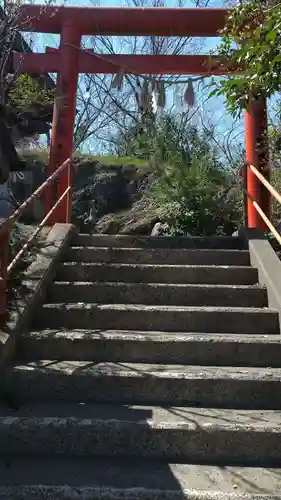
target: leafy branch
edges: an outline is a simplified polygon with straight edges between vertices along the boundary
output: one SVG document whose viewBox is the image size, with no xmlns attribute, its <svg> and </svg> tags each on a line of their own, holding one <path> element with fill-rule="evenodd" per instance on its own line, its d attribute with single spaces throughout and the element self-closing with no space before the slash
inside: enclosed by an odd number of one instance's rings
<svg viewBox="0 0 281 500">
<path fill-rule="evenodd" d="M 281 89 L 281 3 L 276 1 L 260 0 L 248 0 L 241 2 L 231 9 L 225 28 L 221 32 L 222 39 L 219 48 L 219 54 L 241 69 L 241 73 L 226 79 L 221 80 L 218 84 L 213 81 L 212 85 L 213 89 L 210 95 L 225 95 L 227 109 L 234 115 L 239 115 L 242 110 L 247 108 L 251 100 L 270 97 Z"/>
</svg>

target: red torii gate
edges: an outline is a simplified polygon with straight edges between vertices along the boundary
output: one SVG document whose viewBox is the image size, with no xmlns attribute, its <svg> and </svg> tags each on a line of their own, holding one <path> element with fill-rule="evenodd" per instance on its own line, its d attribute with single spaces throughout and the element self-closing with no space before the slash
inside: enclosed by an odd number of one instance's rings
<svg viewBox="0 0 281 500">
<path fill-rule="evenodd" d="M 14 68 L 23 73 L 58 73 L 57 86 L 53 117 L 51 146 L 49 168 L 49 175 L 55 171 L 66 159 L 72 156 L 78 73 L 116 73 L 120 70 L 128 68 L 133 72 L 140 74 L 161 74 L 222 75 L 229 72 L 220 60 L 215 66 L 210 66 L 210 57 L 202 55 L 187 55 L 183 56 L 163 55 L 102 55 L 102 59 L 93 53 L 81 49 L 81 35 L 105 35 L 120 36 L 124 35 L 147 36 L 185 36 L 209 37 L 218 36 L 218 32 L 224 27 L 227 14 L 227 9 L 207 8 L 153 8 L 107 7 L 86 7 L 31 5 L 27 4 L 20 7 L 21 27 L 23 31 L 31 31 L 60 34 L 60 49 L 47 49 L 45 53 L 14 53 Z M 245 115 L 246 162 L 255 165 L 269 179 L 268 159 L 266 138 L 267 128 L 267 118 L 266 103 L 261 101 L 252 103 Z M 249 194 L 256 200 L 266 215 L 270 218 L 270 200 L 268 191 L 264 190 L 256 176 L 248 169 L 247 189 Z M 71 197 L 67 197 L 57 209 L 54 222 L 71 222 Z M 264 224 L 250 200 L 248 200 L 248 226 L 264 228 Z M 61 177 L 58 184 L 57 199 L 62 195 L 71 181 L 71 167 L 68 172 Z M 46 213 L 53 203 L 50 189 L 46 201 Z"/>
</svg>

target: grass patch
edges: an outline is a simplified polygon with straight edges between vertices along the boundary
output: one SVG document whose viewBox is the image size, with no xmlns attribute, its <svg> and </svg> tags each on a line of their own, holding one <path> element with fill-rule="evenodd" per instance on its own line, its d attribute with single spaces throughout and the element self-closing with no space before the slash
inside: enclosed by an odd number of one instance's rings
<svg viewBox="0 0 281 500">
<path fill-rule="evenodd" d="M 112 155 L 91 155 L 78 152 L 75 152 L 73 156 L 75 158 L 81 158 L 96 162 L 103 166 L 120 165 L 124 166 L 147 167 L 148 165 L 148 161 L 135 157 L 119 157 Z M 21 154 L 25 161 L 35 161 L 47 164 L 49 156 L 49 151 L 46 149 L 31 149 Z"/>
</svg>

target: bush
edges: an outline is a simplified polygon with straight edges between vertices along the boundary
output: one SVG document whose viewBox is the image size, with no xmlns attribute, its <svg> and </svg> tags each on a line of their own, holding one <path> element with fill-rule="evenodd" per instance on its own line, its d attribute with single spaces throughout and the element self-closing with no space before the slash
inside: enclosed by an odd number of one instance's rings
<svg viewBox="0 0 281 500">
<path fill-rule="evenodd" d="M 194 156 L 189 165 L 174 163 L 157 168 L 157 179 L 151 189 L 149 194 L 157 208 L 161 220 L 167 222 L 173 234 L 211 235 L 216 234 L 230 234 L 240 226 L 242 218 L 242 198 L 239 186 L 232 182 L 229 175 L 225 175 L 224 182 L 219 183 L 217 178 L 213 176 L 208 166 L 207 159 Z"/>
<path fill-rule="evenodd" d="M 127 138 L 127 145 L 122 137 L 122 154 L 127 151 L 140 157 L 149 159 L 152 170 L 155 174 L 155 180 L 147 194 L 157 209 L 160 219 L 168 223 L 172 234 L 184 234 L 189 233 L 196 235 L 230 234 L 241 225 L 242 217 L 242 188 L 235 174 L 232 170 L 224 168 L 208 133 L 200 133 L 197 128 L 176 116 L 170 115 L 164 115 L 157 120 L 153 132 L 149 131 L 138 133 L 138 129 L 131 130 Z"/>
</svg>

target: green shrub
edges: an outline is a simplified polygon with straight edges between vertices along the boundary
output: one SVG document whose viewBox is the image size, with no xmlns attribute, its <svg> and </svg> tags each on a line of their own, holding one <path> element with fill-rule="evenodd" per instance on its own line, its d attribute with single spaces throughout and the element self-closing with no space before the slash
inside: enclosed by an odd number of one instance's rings
<svg viewBox="0 0 281 500">
<path fill-rule="evenodd" d="M 169 224 L 172 234 L 184 234 L 188 232 L 194 235 L 231 234 L 242 222 L 242 188 L 235 171 L 225 168 L 211 139 L 211 134 L 199 131 L 196 127 L 181 117 L 170 115 L 164 115 L 157 119 L 153 131 L 150 127 L 146 130 L 135 127 L 130 130 L 127 137 L 122 137 L 117 147 L 118 153 L 135 155 L 149 161 L 151 170 L 155 173 L 155 180 L 147 194 L 158 212 L 160 218 Z"/>
</svg>

